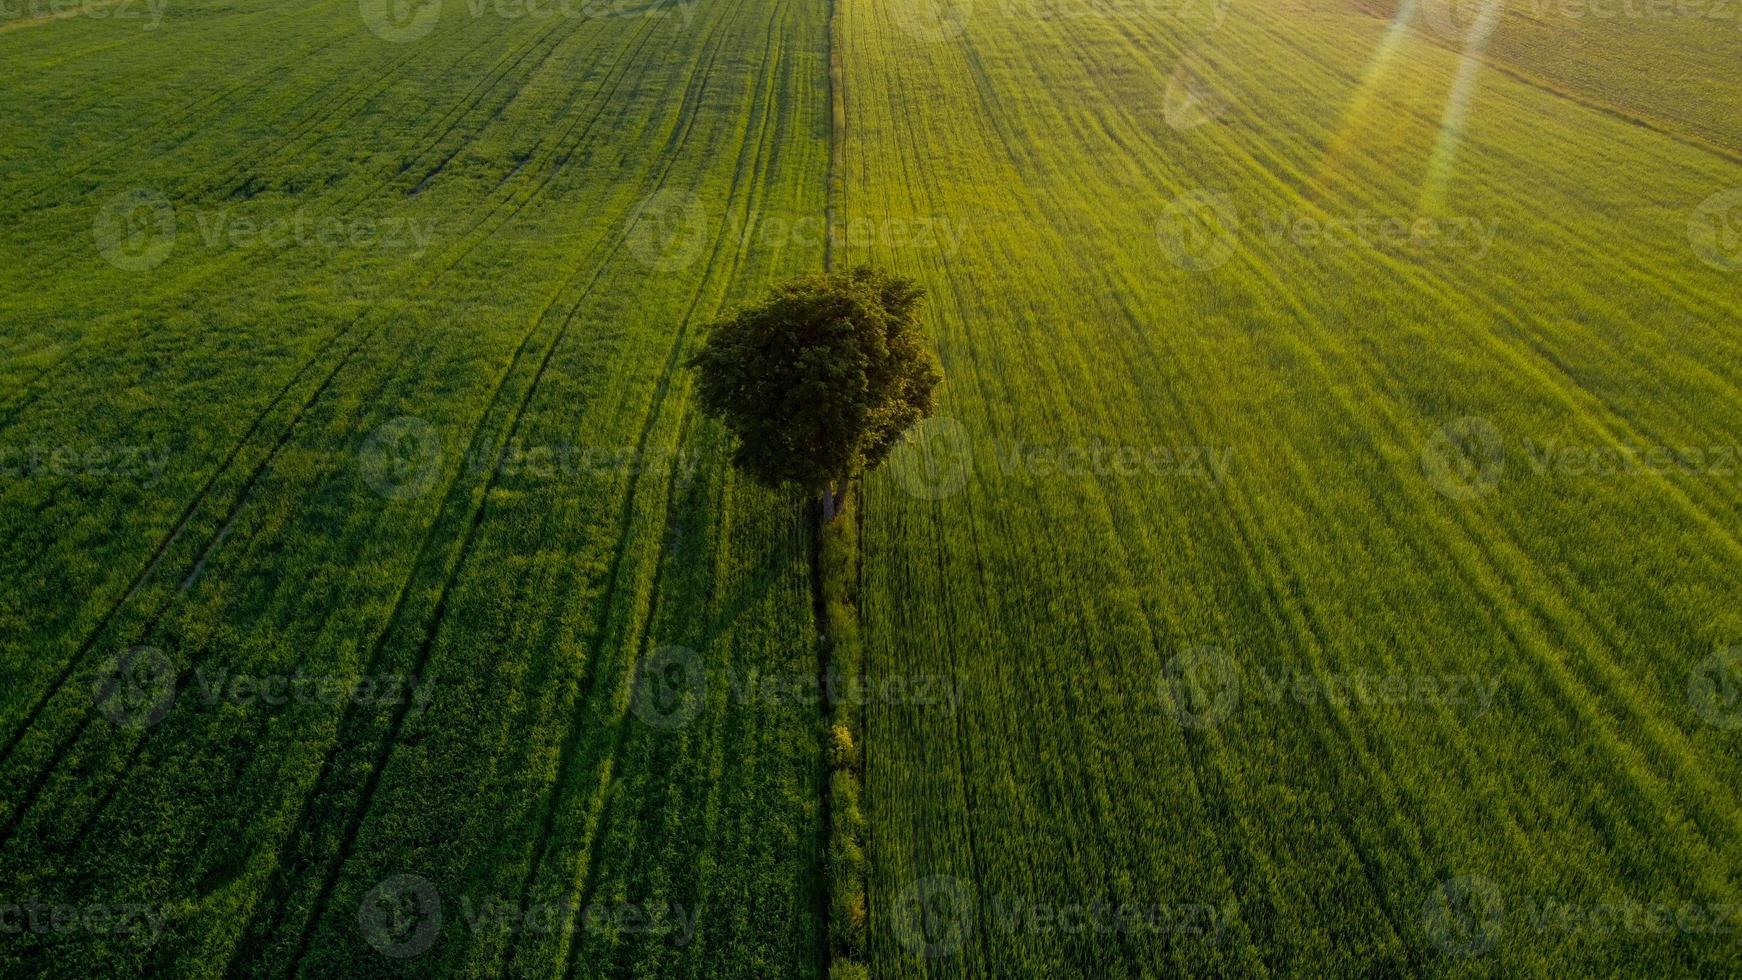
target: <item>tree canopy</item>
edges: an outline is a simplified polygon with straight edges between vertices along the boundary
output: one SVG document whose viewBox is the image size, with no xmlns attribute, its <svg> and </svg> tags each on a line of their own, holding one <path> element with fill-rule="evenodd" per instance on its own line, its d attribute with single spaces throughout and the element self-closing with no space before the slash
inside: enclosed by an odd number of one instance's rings
<svg viewBox="0 0 1742 980">
<path fill-rule="evenodd" d="M 705 412 L 722 420 L 736 438 L 733 463 L 768 487 L 795 484 L 814 494 L 843 493 L 848 481 L 881 464 L 908 429 L 931 413 L 942 370 L 925 344 L 916 320 L 923 289 L 907 278 L 861 267 L 845 271 L 805 275 L 777 286 L 770 297 L 711 325 L 706 345 L 690 361 L 699 372 L 699 399 Z"/>
</svg>

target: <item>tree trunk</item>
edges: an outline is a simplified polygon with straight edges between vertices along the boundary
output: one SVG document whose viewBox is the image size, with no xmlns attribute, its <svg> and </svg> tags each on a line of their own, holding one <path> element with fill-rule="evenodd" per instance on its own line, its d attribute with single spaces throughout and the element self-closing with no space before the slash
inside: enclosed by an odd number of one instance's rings
<svg viewBox="0 0 1742 980">
<path fill-rule="evenodd" d="M 823 519 L 825 524 L 832 523 L 845 505 L 849 484 L 845 479 L 838 481 L 831 481 L 822 493 L 822 503 Z"/>
</svg>

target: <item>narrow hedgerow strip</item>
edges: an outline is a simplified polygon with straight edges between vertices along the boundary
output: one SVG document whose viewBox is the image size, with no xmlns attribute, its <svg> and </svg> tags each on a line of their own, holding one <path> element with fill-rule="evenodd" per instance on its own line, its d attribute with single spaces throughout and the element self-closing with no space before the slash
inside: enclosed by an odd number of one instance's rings
<svg viewBox="0 0 1742 980">
<path fill-rule="evenodd" d="M 853 699 L 840 697 L 863 673 L 863 652 L 855 595 L 857 587 L 858 509 L 852 484 L 833 519 L 819 506 L 817 576 L 822 675 L 827 690 L 825 752 L 828 775 L 823 809 L 828 837 L 826 864 L 829 906 L 827 910 L 829 980 L 868 980 L 867 822 L 862 809 L 863 781 L 862 717 L 854 711 Z M 834 268 L 833 232 L 843 192 L 846 130 L 845 77 L 839 7 L 831 3 L 829 22 L 829 83 L 831 118 L 824 268 Z"/>
<path fill-rule="evenodd" d="M 825 759 L 828 770 L 826 809 L 828 823 L 827 876 L 829 892 L 829 976 L 834 980 L 854 980 L 870 976 L 864 958 L 867 949 L 866 846 L 867 825 L 862 808 L 863 751 L 861 738 L 863 721 L 852 698 L 842 695 L 852 690 L 863 670 L 863 652 L 856 605 L 857 505 L 851 491 L 834 520 L 822 522 L 818 538 L 818 579 L 823 672 L 827 699 Z"/>
</svg>

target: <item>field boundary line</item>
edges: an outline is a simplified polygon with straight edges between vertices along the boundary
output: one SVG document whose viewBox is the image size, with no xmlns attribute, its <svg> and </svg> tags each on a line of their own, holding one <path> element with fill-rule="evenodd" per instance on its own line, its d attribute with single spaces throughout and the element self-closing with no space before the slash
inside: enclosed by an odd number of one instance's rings
<svg viewBox="0 0 1742 980">
<path fill-rule="evenodd" d="M 821 762 L 818 784 L 821 835 L 815 915 L 818 923 L 818 952 L 822 974 L 866 972 L 870 943 L 867 823 L 863 815 L 865 759 L 864 711 L 824 696 L 818 721 Z M 830 676 L 846 670 L 859 680 L 866 669 L 856 594 L 862 509 L 856 500 L 864 491 L 851 479 L 842 489 L 842 504 L 833 516 L 820 500 L 807 502 L 813 523 L 810 566 L 819 691 L 836 691 Z M 829 273 L 838 269 L 833 234 L 845 199 L 848 130 L 842 0 L 829 0 L 827 24 L 830 143 L 825 199 L 824 270 Z M 841 784 L 844 799 L 836 799 L 836 780 Z"/>
<path fill-rule="evenodd" d="M 1578 92 L 1527 70 L 1514 61 L 1494 55 L 1491 49 L 1475 53 L 1483 66 L 1524 85 L 1590 110 L 1669 138 L 1692 148 L 1702 150 L 1735 164 L 1742 165 L 1742 150 L 1693 131 L 1679 128 L 1670 121 L 1588 94 Z M 1415 33 L 1422 42 L 1456 54 L 1465 53 L 1461 48 L 1419 29 Z M 1390 21 L 1391 15 L 1378 12 L 1365 3 L 1357 3 L 1355 8 L 1370 18 Z"/>
</svg>

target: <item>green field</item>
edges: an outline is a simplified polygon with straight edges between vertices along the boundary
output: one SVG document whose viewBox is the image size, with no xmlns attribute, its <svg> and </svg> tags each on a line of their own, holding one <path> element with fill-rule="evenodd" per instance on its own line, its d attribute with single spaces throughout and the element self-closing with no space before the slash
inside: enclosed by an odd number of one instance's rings
<svg viewBox="0 0 1742 980">
<path fill-rule="evenodd" d="M 1482 4 L 1171 0 L 629 0 L 573 5 L 452 1 L 405 16 L 380 0 L 174 0 L 0 12 L 0 976 L 817 976 L 863 964 L 872 976 L 1735 975 L 1742 956 L 1742 110 L 1742 11 L 1627 15 L 1619 5 Z M 685 363 L 710 319 L 791 274 L 863 262 L 915 277 L 930 291 L 925 324 L 946 372 L 939 414 L 862 487 L 850 532 L 823 555 L 811 506 L 733 472 L 723 431 L 698 413 Z M 831 717 L 849 718 L 862 751 L 866 931 L 846 936 L 830 842 L 848 812 L 826 748 Z M 858 681 L 835 717 L 814 696 L 829 651 Z M 846 568 L 842 607 L 824 610 L 818 584 Z M 854 619 L 864 650 L 822 640 Z"/>
</svg>

